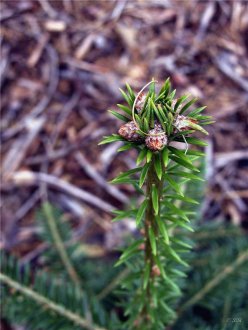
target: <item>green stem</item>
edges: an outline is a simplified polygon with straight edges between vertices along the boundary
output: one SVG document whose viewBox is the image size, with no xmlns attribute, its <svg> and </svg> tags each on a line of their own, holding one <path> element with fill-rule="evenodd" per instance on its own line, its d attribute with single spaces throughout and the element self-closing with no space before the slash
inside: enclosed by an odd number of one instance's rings
<svg viewBox="0 0 248 330">
<path fill-rule="evenodd" d="M 83 293 L 81 282 L 79 276 L 72 263 L 69 257 L 59 232 L 54 218 L 53 213 L 51 206 L 48 202 L 45 202 L 42 207 L 43 207 L 44 213 L 46 216 L 47 222 L 52 236 L 54 241 L 55 246 L 63 264 L 64 264 L 66 270 L 73 283 L 78 287 L 79 292 L 82 297 Z M 86 302 L 86 317 L 89 322 L 92 318 L 91 313 L 88 307 L 88 304 Z"/>
<path fill-rule="evenodd" d="M 79 315 L 67 309 L 63 306 L 54 302 L 31 289 L 13 280 L 7 276 L 1 273 L 0 274 L 0 282 L 2 282 L 12 288 L 20 292 L 24 295 L 28 297 L 37 303 L 43 306 L 48 309 L 57 313 L 85 329 L 90 330 L 107 330 L 103 328 L 92 324 L 87 320 L 83 318 Z"/>
<path fill-rule="evenodd" d="M 74 283 L 80 287 L 80 282 L 79 277 L 77 273 L 70 260 L 59 233 L 53 215 L 52 209 L 49 203 L 48 204 L 47 202 L 43 204 L 43 210 L 46 216 L 48 225 L 50 229 L 52 237 L 53 237 L 55 246 L 61 259 L 61 260 L 65 267 L 71 279 Z"/>
<path fill-rule="evenodd" d="M 238 267 L 248 260 L 248 250 L 246 250 L 238 255 L 237 259 L 232 263 L 223 268 L 214 278 L 205 284 L 205 286 L 186 302 L 182 305 L 178 312 L 178 316 L 181 316 L 182 313 L 197 302 L 201 300 L 204 296 L 221 282 L 227 277 L 231 274 L 236 271 Z"/>
<path fill-rule="evenodd" d="M 152 251 L 152 245 L 149 236 L 149 228 L 151 227 L 156 237 L 157 237 L 158 231 L 152 200 L 152 186 L 154 185 L 157 187 L 159 204 L 159 209 L 158 216 L 160 216 L 160 207 L 163 188 L 163 184 L 164 180 L 163 179 L 159 180 L 156 173 L 155 169 L 154 160 L 154 156 L 151 161 L 151 165 L 148 171 L 146 182 L 146 197 L 148 201 L 145 217 L 145 265 L 149 264 L 150 268 L 149 278 L 145 294 L 146 302 L 143 308 L 141 313 L 142 317 L 142 321 L 148 322 L 147 318 L 149 314 L 148 307 L 151 303 L 152 294 L 152 290 L 154 290 L 153 281 L 154 283 L 153 266 L 156 265 Z"/>
</svg>

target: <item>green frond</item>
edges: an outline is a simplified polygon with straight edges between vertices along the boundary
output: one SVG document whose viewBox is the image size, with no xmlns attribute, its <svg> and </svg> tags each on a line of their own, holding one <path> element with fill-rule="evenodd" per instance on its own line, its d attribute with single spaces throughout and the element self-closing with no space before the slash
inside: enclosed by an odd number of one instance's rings
<svg viewBox="0 0 248 330">
<path fill-rule="evenodd" d="M 0 275 L 0 281 L 4 287 L 2 299 L 3 303 L 3 308 L 2 315 L 16 324 L 25 325 L 30 329 L 36 330 L 41 328 L 48 329 L 62 329 L 66 330 L 73 329 L 92 329 L 105 330 L 104 325 L 108 325 L 106 315 L 104 323 L 98 315 L 105 314 L 104 310 L 100 310 L 100 305 L 92 302 L 92 311 L 94 311 L 94 317 L 99 326 L 95 324 L 91 320 L 87 319 L 87 314 L 84 308 L 86 299 L 89 305 L 89 299 L 85 294 L 81 296 L 77 286 L 67 283 L 61 283 L 58 278 L 44 272 L 35 274 L 35 280 L 31 281 L 33 274 L 31 275 L 30 271 L 27 267 L 22 268 L 14 258 L 3 253 L 1 257 L 2 263 L 2 267 Z"/>
<path fill-rule="evenodd" d="M 174 330 L 180 330 L 182 327 L 187 330 L 194 328 L 205 329 L 209 326 L 209 329 L 233 329 L 233 319 L 239 320 L 238 323 L 240 329 L 248 323 L 247 310 L 248 306 L 247 299 L 248 286 L 247 282 L 248 262 L 248 244 L 246 235 L 240 229 L 235 227 L 216 224 L 201 226 L 193 235 L 195 242 L 194 252 L 189 255 L 190 259 L 191 269 L 189 275 L 191 285 L 185 286 L 185 293 L 179 305 L 178 314 L 178 318 L 172 328 Z M 203 315 L 208 315 L 207 320 Z"/>
</svg>

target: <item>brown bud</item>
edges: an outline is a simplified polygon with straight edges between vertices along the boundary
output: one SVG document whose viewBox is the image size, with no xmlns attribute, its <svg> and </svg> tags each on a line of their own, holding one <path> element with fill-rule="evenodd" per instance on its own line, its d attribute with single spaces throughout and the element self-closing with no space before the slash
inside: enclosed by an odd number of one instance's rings
<svg viewBox="0 0 248 330">
<path fill-rule="evenodd" d="M 161 274 L 161 273 L 157 265 L 154 265 L 152 268 L 152 275 L 155 276 L 160 276 Z"/>
<path fill-rule="evenodd" d="M 141 243 L 138 248 L 140 250 L 145 250 L 145 244 L 143 243 Z"/>
<path fill-rule="evenodd" d="M 192 118 L 181 115 L 177 115 L 174 121 L 174 124 L 173 124 L 177 131 L 184 131 L 189 130 L 191 129 L 190 125 L 192 124 L 196 124 L 197 122 L 198 121 Z"/>
<path fill-rule="evenodd" d="M 136 109 L 138 113 L 139 114 L 140 114 L 144 106 L 146 98 L 146 95 L 144 93 L 140 93 L 140 94 L 137 99 L 136 105 Z"/>
<path fill-rule="evenodd" d="M 163 149 L 167 143 L 168 140 L 166 135 L 161 126 L 159 123 L 155 123 L 154 128 L 155 129 L 150 130 L 147 137 L 145 141 L 147 147 L 152 151 L 159 151 Z"/>
<path fill-rule="evenodd" d="M 135 123 L 134 121 L 131 121 L 124 124 L 120 127 L 118 132 L 120 136 L 121 136 L 127 140 L 130 141 L 135 142 L 135 141 L 139 142 L 143 140 L 142 136 L 140 136 L 137 132 L 138 128 Z"/>
</svg>

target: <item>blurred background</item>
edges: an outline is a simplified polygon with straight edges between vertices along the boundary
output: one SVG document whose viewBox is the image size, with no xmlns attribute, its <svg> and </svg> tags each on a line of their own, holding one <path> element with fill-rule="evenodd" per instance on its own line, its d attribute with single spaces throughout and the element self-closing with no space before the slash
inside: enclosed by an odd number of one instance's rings
<svg viewBox="0 0 248 330">
<path fill-rule="evenodd" d="M 116 109 L 116 103 L 123 102 L 119 90 L 128 82 L 137 93 L 153 77 L 161 84 L 170 75 L 173 87 L 177 89 L 177 95 L 190 93 L 199 99 L 199 105 L 207 105 L 206 113 L 212 115 L 217 122 L 208 129 L 205 169 L 206 187 L 202 187 L 204 198 L 198 215 L 202 222 L 230 223 L 247 229 L 248 223 L 248 117 L 247 113 L 248 91 L 248 1 L 234 1 L 118 0 L 114 1 L 58 0 L 18 1 L 6 0 L 1 2 L 1 191 L 1 248 L 16 256 L 22 265 L 30 263 L 35 267 L 43 267 L 42 255 L 50 245 L 40 239 L 41 227 L 37 221 L 39 211 L 44 200 L 48 200 L 52 207 L 63 214 L 63 221 L 70 224 L 72 231 L 72 240 L 80 243 L 81 252 L 89 258 L 108 258 L 127 235 L 135 230 L 134 222 L 128 219 L 120 223 L 111 224 L 111 209 L 126 207 L 135 194 L 128 186 L 112 186 L 107 182 L 121 171 L 134 168 L 136 152 L 116 153 L 121 143 L 97 146 L 103 136 L 117 132 L 120 122 L 108 113 L 106 109 Z"/>
</svg>

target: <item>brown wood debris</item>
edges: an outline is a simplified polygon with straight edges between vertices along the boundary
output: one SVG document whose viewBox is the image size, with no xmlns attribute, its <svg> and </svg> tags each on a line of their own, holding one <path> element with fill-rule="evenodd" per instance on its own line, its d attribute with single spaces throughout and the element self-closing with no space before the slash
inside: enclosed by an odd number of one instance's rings
<svg viewBox="0 0 248 330">
<path fill-rule="evenodd" d="M 207 190 L 201 214 L 207 219 L 217 218 L 229 219 L 247 226 L 248 212 L 248 140 L 247 136 L 248 126 L 248 3 L 243 1 L 159 1 L 155 0 L 143 1 L 134 0 L 130 1 L 66 1 L 32 0 L 20 1 L 4 0 L 1 5 L 1 109 L 1 147 L 2 202 L 1 206 L 2 226 L 1 247 L 18 250 L 24 260 L 32 260 L 33 254 L 27 248 L 19 249 L 31 236 L 35 237 L 36 229 L 34 221 L 35 212 L 44 198 L 42 186 L 46 185 L 47 197 L 52 204 L 68 213 L 77 232 L 86 223 L 94 220 L 94 229 L 87 233 L 88 237 L 93 237 L 99 230 L 110 241 L 110 237 L 116 233 L 110 223 L 111 209 L 122 207 L 134 193 L 128 186 L 111 186 L 108 182 L 121 171 L 134 167 L 135 152 L 116 154 L 119 144 L 102 146 L 97 145 L 102 136 L 117 132 L 120 123 L 108 114 L 107 109 L 115 108 L 115 104 L 122 102 L 118 88 L 129 82 L 137 92 L 153 77 L 161 83 L 170 75 L 178 94 L 190 92 L 199 97 L 199 104 L 207 105 L 207 113 L 215 117 L 217 122 L 209 130 L 209 146 L 207 150 Z M 34 243 L 38 255 L 43 247 Z"/>
</svg>

